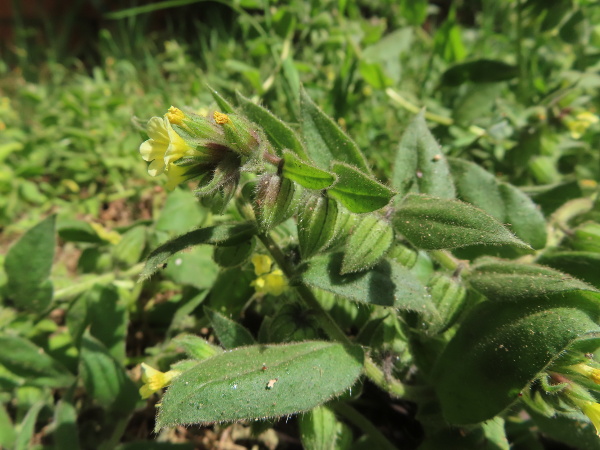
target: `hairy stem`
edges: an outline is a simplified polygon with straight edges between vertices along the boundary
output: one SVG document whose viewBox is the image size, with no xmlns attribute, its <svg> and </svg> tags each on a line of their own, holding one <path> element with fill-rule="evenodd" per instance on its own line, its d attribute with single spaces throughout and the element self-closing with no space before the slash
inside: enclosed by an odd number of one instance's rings
<svg viewBox="0 0 600 450">
<path fill-rule="evenodd" d="M 351 345 L 352 343 L 348 337 L 322 306 L 308 286 L 302 284 L 294 286 L 302 301 L 314 312 L 320 325 L 329 337 L 333 340 L 346 345 Z M 379 367 L 367 356 L 364 363 L 365 374 L 371 381 L 382 389 L 394 396 L 399 397 L 403 395 L 405 391 L 404 385 L 399 381 L 385 375 L 380 367 Z M 257 235 L 288 279 L 292 279 L 295 274 L 294 268 L 287 260 L 281 249 L 269 234 L 264 233 Z"/>
</svg>

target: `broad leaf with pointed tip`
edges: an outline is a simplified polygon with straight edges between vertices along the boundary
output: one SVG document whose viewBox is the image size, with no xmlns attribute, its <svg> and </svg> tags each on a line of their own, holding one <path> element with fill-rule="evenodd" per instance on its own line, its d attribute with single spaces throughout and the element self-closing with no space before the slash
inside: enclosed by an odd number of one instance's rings
<svg viewBox="0 0 600 450">
<path fill-rule="evenodd" d="M 356 213 L 362 213 L 371 212 L 382 208 L 387 205 L 395 194 L 393 190 L 379 182 L 372 177 L 354 167 L 344 163 L 338 162 L 333 162 L 331 170 L 338 176 L 338 180 L 328 191 L 328 195 L 338 201 L 350 211 Z"/>
<path fill-rule="evenodd" d="M 307 341 L 299 343 L 280 345 L 258 345 L 240 348 L 220 354 L 202 362 L 175 378 L 163 398 L 157 420 L 156 429 L 178 425 L 197 424 L 276 417 L 307 411 L 331 399 L 351 387 L 360 374 L 363 366 L 363 352 L 360 346 L 347 346 L 337 343 L 321 341 Z"/>
<path fill-rule="evenodd" d="M 368 166 L 364 157 L 357 145 L 341 130 L 339 126 L 316 105 L 308 95 L 304 89 L 301 89 L 300 98 L 301 125 L 306 144 L 308 154 L 320 168 L 327 169 L 331 160 L 338 160 L 347 162 L 354 165 L 365 172 L 370 173 Z"/>
<path fill-rule="evenodd" d="M 530 249 L 529 245 L 523 242 L 511 233 L 508 229 L 487 213 L 469 204 L 457 200 L 443 199 L 423 195 L 409 194 L 400 204 L 396 211 L 393 221 L 394 228 L 401 233 L 418 248 L 430 250 L 437 249 L 449 249 L 474 245 L 511 245 L 522 248 Z"/>
<path fill-rule="evenodd" d="M 451 424 L 470 424 L 489 420 L 518 400 L 520 392 L 550 364 L 576 343 L 579 352 L 594 352 L 600 345 L 600 328 L 597 323 L 600 316 L 598 303 L 588 302 L 585 309 L 580 309 L 561 298 L 508 302 L 482 302 L 472 310 L 440 356 L 434 369 L 433 384 L 436 388 L 444 416 Z"/>
</svg>

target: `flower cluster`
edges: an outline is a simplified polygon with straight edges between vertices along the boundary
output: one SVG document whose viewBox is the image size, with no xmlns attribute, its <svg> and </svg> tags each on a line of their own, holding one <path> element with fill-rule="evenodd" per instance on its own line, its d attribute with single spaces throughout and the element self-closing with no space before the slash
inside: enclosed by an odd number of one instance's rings
<svg viewBox="0 0 600 450">
<path fill-rule="evenodd" d="M 266 255 L 254 254 L 251 260 L 254 267 L 254 271 L 258 278 L 250 284 L 255 287 L 256 292 L 260 294 L 270 294 L 275 296 L 279 296 L 287 289 L 288 285 L 287 281 L 283 273 L 280 269 L 271 270 L 273 262 L 269 256 Z"/>
<path fill-rule="evenodd" d="M 266 142 L 247 120 L 234 114 L 229 115 L 216 111 L 211 118 L 188 112 L 172 106 L 163 117 L 152 117 L 147 124 L 147 131 L 149 139 L 142 143 L 139 149 L 142 158 L 149 163 L 148 172 L 151 176 L 167 175 L 167 188 L 171 189 L 188 180 L 198 179 L 199 183 L 195 193 L 199 196 L 208 196 L 218 193 L 225 198 L 224 205 L 228 203 L 237 186 L 243 165 L 256 158 L 261 156 L 261 151 Z"/>
</svg>

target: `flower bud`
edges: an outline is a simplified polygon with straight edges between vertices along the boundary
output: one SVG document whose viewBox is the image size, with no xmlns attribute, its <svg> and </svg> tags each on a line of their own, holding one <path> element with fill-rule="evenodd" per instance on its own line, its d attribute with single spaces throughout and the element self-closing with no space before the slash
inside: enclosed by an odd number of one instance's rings
<svg viewBox="0 0 600 450">
<path fill-rule="evenodd" d="M 214 116 L 215 123 L 222 127 L 227 144 L 232 150 L 241 155 L 246 156 L 251 156 L 260 148 L 259 136 L 257 132 L 249 121 L 242 117 L 232 114 L 225 114 L 215 111 Z"/>
<path fill-rule="evenodd" d="M 352 229 L 356 224 L 360 216 L 349 211 L 344 207 L 338 203 L 338 215 L 335 226 L 334 236 L 326 248 L 329 249 L 333 249 L 346 243 L 347 240 L 351 233 Z"/>
<path fill-rule="evenodd" d="M 417 252 L 411 249 L 404 245 L 396 243 L 392 247 L 388 253 L 388 257 L 393 259 L 402 265 L 410 269 L 415 266 L 418 256 Z"/>
<path fill-rule="evenodd" d="M 265 232 L 287 219 L 295 212 L 298 202 L 298 198 L 299 190 L 294 182 L 286 178 L 283 178 L 275 174 L 265 174 L 259 181 L 253 204 L 255 210 L 255 214 L 261 231 Z"/>
<path fill-rule="evenodd" d="M 369 214 L 362 217 L 347 241 L 341 270 L 341 274 L 346 274 L 368 269 L 377 263 L 385 254 L 391 245 L 393 240 L 393 231 L 391 225 L 385 220 L 375 214 Z"/>
<path fill-rule="evenodd" d="M 443 332 L 452 326 L 456 321 L 465 306 L 466 290 L 459 280 L 441 273 L 434 274 L 427 285 L 433 302 L 439 315 L 439 316 L 425 326 L 430 334 L 438 334 Z"/>
<path fill-rule="evenodd" d="M 335 226 L 338 215 L 338 205 L 336 201 L 324 196 L 308 194 L 304 198 L 304 200 L 298 212 L 298 235 L 300 251 L 303 258 L 308 258 L 314 255 L 327 246 L 335 235 Z"/>
<path fill-rule="evenodd" d="M 173 127 L 184 139 L 193 141 L 204 140 L 211 142 L 223 144 L 225 143 L 223 132 L 219 126 L 206 117 L 189 112 L 185 112 L 171 105 L 165 117 Z"/>
<path fill-rule="evenodd" d="M 576 250 L 600 253 L 600 224 L 593 222 L 587 222 L 575 229 L 572 239 L 572 245 Z"/>
</svg>

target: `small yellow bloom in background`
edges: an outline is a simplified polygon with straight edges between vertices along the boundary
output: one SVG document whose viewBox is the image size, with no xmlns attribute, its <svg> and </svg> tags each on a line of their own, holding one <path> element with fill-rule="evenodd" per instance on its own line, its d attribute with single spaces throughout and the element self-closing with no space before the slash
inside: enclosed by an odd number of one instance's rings
<svg viewBox="0 0 600 450">
<path fill-rule="evenodd" d="M 141 364 L 142 372 L 141 378 L 144 385 L 138 390 L 143 399 L 149 398 L 154 393 L 168 386 L 174 378 L 178 376 L 181 372 L 172 370 L 167 372 L 161 372 L 144 363 Z"/>
<path fill-rule="evenodd" d="M 101 225 L 97 223 L 91 222 L 90 225 L 99 237 L 104 240 L 114 245 L 120 242 L 122 236 L 117 232 L 113 230 L 109 230 L 105 228 Z"/>
<path fill-rule="evenodd" d="M 148 121 L 147 128 L 147 132 L 150 139 L 147 140 L 140 145 L 139 151 L 143 159 L 151 163 L 148 167 L 148 173 L 152 176 L 157 176 L 164 172 L 166 166 L 165 161 L 165 155 L 170 144 L 170 139 L 167 127 L 168 122 L 163 118 L 157 117 L 153 117 Z"/>
<path fill-rule="evenodd" d="M 228 115 L 217 111 L 215 111 L 213 115 L 215 122 L 222 125 L 225 124 L 230 123 L 231 121 Z"/>
<path fill-rule="evenodd" d="M 260 276 L 270 272 L 271 271 L 272 261 L 268 255 L 254 254 L 251 259 L 252 263 L 254 265 L 255 275 Z"/>
<path fill-rule="evenodd" d="M 278 296 L 282 294 L 288 287 L 288 283 L 286 278 L 280 269 L 271 270 L 273 264 L 271 258 L 266 255 L 254 254 L 251 260 L 254 267 L 254 271 L 258 278 L 251 283 L 251 286 L 254 286 L 257 293 L 262 294 L 268 294 Z"/>
<path fill-rule="evenodd" d="M 574 139 L 580 139 L 589 127 L 599 122 L 600 120 L 597 115 L 587 111 L 575 115 L 575 119 L 569 119 L 565 122 L 570 131 L 571 137 Z"/>
</svg>

